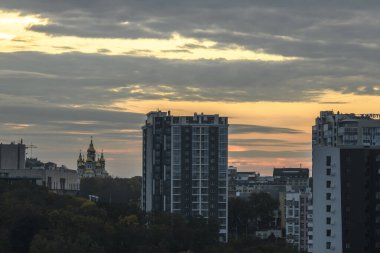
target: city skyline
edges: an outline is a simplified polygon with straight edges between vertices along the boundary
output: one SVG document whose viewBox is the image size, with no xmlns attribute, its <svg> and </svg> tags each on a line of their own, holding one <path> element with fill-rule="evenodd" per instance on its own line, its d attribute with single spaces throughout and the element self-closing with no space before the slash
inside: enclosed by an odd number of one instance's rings
<svg viewBox="0 0 380 253">
<path fill-rule="evenodd" d="M 0 3 L 0 119 L 1 143 L 23 140 L 28 144 L 32 143 L 38 147 L 33 151 L 33 155 L 44 161 L 52 161 L 75 169 L 79 150 L 89 144 L 90 136 L 94 136 L 95 149 L 102 148 L 107 158 L 107 169 L 112 176 L 127 177 L 141 174 L 142 146 L 141 135 L 146 113 L 157 110 L 170 111 L 176 115 L 191 115 L 195 112 L 228 116 L 230 120 L 230 164 L 245 170 L 252 169 L 268 176 L 275 167 L 311 167 L 311 134 L 315 116 L 321 111 L 334 109 L 343 113 L 377 113 L 376 109 L 380 104 L 379 61 L 379 29 L 377 16 L 380 4 L 372 3 L 317 1 L 296 1 L 281 3 L 262 1 L 174 1 L 106 1 L 93 1 L 91 5 L 70 1 L 14 0 Z"/>
</svg>

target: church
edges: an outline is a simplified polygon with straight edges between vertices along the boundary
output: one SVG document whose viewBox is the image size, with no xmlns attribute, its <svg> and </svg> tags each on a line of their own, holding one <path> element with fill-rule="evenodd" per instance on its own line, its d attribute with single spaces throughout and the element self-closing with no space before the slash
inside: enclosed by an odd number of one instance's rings
<svg viewBox="0 0 380 253">
<path fill-rule="evenodd" d="M 85 160 L 84 158 L 84 154 L 82 157 L 82 152 L 80 152 L 79 157 L 77 161 L 77 167 L 78 175 L 82 178 L 100 177 L 105 178 L 103 177 L 108 177 L 109 175 L 105 168 L 105 160 L 103 152 L 102 152 L 100 156 L 97 157 L 93 142 L 93 138 L 91 136 L 91 141 L 89 146 L 87 150 L 87 156 Z"/>
</svg>

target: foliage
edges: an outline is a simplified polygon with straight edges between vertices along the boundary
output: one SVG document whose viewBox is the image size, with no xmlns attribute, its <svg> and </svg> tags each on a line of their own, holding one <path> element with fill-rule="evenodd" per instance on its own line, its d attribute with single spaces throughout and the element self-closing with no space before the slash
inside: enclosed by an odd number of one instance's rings
<svg viewBox="0 0 380 253">
<path fill-rule="evenodd" d="M 243 235 L 246 237 L 250 234 L 252 234 L 257 230 L 262 229 L 266 229 L 271 228 L 274 220 L 274 211 L 278 206 L 278 202 L 272 198 L 269 194 L 263 192 L 259 193 L 253 193 L 247 200 L 239 198 L 233 198 L 229 200 L 229 224 L 230 232 L 236 236 Z"/>
<path fill-rule="evenodd" d="M 140 212 L 134 212 L 130 207 L 129 203 L 124 204 L 102 203 L 96 204 L 80 197 L 62 196 L 51 193 L 47 189 L 33 185 L 25 184 L 8 185 L 0 182 L 0 245 L 2 253 L 46 253 L 50 252 L 61 253 L 78 253 L 85 252 L 96 253 L 117 252 L 134 253 L 177 253 L 181 252 L 192 253 L 278 252 L 294 252 L 275 242 L 234 241 L 228 244 L 218 243 L 218 225 L 216 220 L 211 219 L 207 221 L 200 217 L 187 219 L 179 215 L 161 214 L 152 214 L 146 215 Z M 119 210 L 110 214 L 109 210 L 113 209 L 114 204 Z"/>
<path fill-rule="evenodd" d="M 141 192 L 141 177 L 125 178 L 82 178 L 81 180 L 80 195 L 86 198 L 90 195 L 94 195 L 99 196 L 100 202 L 111 203 L 122 203 L 137 206 L 139 205 L 139 199 Z"/>
</svg>

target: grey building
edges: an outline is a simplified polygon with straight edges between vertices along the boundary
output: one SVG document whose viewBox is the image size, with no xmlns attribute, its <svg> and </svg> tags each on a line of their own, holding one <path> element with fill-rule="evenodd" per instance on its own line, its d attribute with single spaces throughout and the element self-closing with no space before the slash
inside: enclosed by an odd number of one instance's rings
<svg viewBox="0 0 380 253">
<path fill-rule="evenodd" d="M 316 121 L 313 131 L 313 223 L 312 252 L 318 253 L 323 252 L 352 253 L 380 252 L 380 120 L 380 115 L 368 114 L 364 115 L 335 113 L 331 111 L 322 111 Z"/>
<path fill-rule="evenodd" d="M 228 198 L 236 198 L 236 193 L 237 175 L 237 167 L 231 166 L 229 166 L 228 169 Z"/>
<path fill-rule="evenodd" d="M 0 152 L 1 156 L 0 158 L 1 162 L 0 173 L 0 180 L 10 183 L 21 181 L 27 181 L 42 186 L 44 186 L 57 193 L 64 194 L 75 194 L 79 191 L 80 185 L 79 176 L 75 170 L 71 170 L 63 166 L 58 166 L 54 163 L 44 163 L 35 158 L 29 158 L 25 159 L 25 146 L 22 142 L 18 144 L 13 143 L 9 144 L 0 144 Z"/>
<path fill-rule="evenodd" d="M 61 194 L 75 195 L 80 189 L 80 180 L 78 175 L 75 170 L 71 170 L 63 166 L 57 166 L 48 168 L 42 165 L 42 166 L 33 167 L 28 169 L 12 170 L 0 170 L 0 180 L 11 183 L 22 181 L 27 181 L 35 184 L 41 186 L 43 186 L 56 193 Z"/>
<path fill-rule="evenodd" d="M 13 142 L 9 144 L 0 144 L 0 169 L 24 169 L 25 167 L 25 151 L 26 147 L 22 142 L 17 144 Z"/>
<path fill-rule="evenodd" d="M 193 116 L 174 116 L 167 112 L 148 112 L 145 124 L 142 128 L 143 132 L 143 166 L 142 199 L 141 208 L 147 212 L 168 212 L 181 214 L 187 216 L 199 216 L 218 219 L 220 226 L 220 238 L 223 242 L 228 240 L 228 214 L 227 210 L 228 200 L 227 166 L 228 162 L 228 118 L 215 115 L 194 114 Z"/>
<path fill-rule="evenodd" d="M 292 189 L 297 191 L 300 190 L 305 190 L 308 186 L 309 188 L 309 169 L 307 168 L 274 168 L 273 173 L 273 177 L 275 182 L 281 182 L 292 188 Z"/>
</svg>

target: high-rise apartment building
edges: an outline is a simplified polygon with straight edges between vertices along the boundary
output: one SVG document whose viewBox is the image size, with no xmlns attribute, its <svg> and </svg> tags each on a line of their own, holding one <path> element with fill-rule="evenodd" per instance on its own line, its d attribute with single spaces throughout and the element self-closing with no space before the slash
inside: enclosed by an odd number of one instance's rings
<svg viewBox="0 0 380 253">
<path fill-rule="evenodd" d="M 380 115 L 374 114 L 342 114 L 324 110 L 317 119 L 313 131 L 313 232 L 312 245 L 314 253 L 327 252 L 350 253 L 380 252 L 380 119 Z"/>
<path fill-rule="evenodd" d="M 142 209 L 147 212 L 168 212 L 181 214 L 187 216 L 199 216 L 218 219 L 220 226 L 220 237 L 221 241 L 227 241 L 228 229 L 228 214 L 227 210 L 228 194 L 227 172 L 228 156 L 228 118 L 215 115 L 194 114 L 193 116 L 174 116 L 167 112 L 156 111 L 148 113 L 143 132 L 143 160 Z"/>
</svg>

